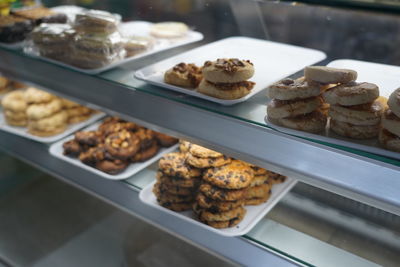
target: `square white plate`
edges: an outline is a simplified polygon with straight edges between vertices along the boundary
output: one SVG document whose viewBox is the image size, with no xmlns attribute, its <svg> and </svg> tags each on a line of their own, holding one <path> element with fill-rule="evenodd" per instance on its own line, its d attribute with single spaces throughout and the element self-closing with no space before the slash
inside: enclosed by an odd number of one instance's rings
<svg viewBox="0 0 400 267">
<path fill-rule="evenodd" d="M 243 220 L 237 225 L 231 228 L 219 229 L 214 228 L 203 223 L 198 220 L 193 212 L 194 211 L 175 212 L 161 206 L 158 203 L 152 189 L 156 181 L 153 182 L 148 185 L 140 192 L 139 197 L 141 201 L 150 206 L 161 211 L 162 212 L 176 216 L 191 223 L 221 235 L 228 236 L 239 236 L 244 235 L 250 231 L 285 195 L 297 182 L 297 180 L 288 178 L 284 183 L 274 185 L 272 188 L 272 192 L 271 196 L 267 202 L 263 204 L 255 206 L 245 206 L 246 214 Z"/>
<path fill-rule="evenodd" d="M 74 135 L 72 135 L 50 146 L 49 151 L 51 155 L 87 170 L 107 179 L 114 180 L 121 180 L 129 178 L 135 174 L 158 160 L 166 153 L 172 152 L 178 148 L 178 144 L 175 145 L 168 148 L 164 148 L 160 149 L 158 153 L 153 157 L 145 162 L 139 163 L 133 163 L 128 166 L 124 171 L 118 174 L 114 175 L 108 174 L 85 164 L 84 164 L 77 158 L 70 157 L 63 154 L 63 144 L 68 141 L 74 139 Z M 86 131 L 96 130 L 100 124 L 100 121 L 84 129 Z"/>
<path fill-rule="evenodd" d="M 97 74 L 106 71 L 124 64 L 133 62 L 138 59 L 169 49 L 181 46 L 187 44 L 199 41 L 203 39 L 203 35 L 199 32 L 194 31 L 190 30 L 184 37 L 178 38 L 172 38 L 168 39 L 164 38 L 155 38 L 155 44 L 152 48 L 145 52 L 132 57 L 126 58 L 115 62 L 103 67 L 94 69 L 84 69 L 72 66 L 63 62 L 40 56 L 28 51 L 27 53 L 33 56 L 52 63 L 74 70 L 84 73 L 91 74 Z M 124 35 L 150 36 L 150 27 L 154 24 L 146 21 L 132 21 L 130 22 L 125 22 L 121 23 L 120 28 L 120 32 Z"/>
<path fill-rule="evenodd" d="M 388 98 L 394 90 L 400 87 L 400 66 L 387 65 L 362 61 L 345 59 L 341 59 L 330 62 L 327 66 L 331 67 L 352 69 L 358 72 L 358 76 L 357 81 L 362 82 L 370 82 L 378 85 L 380 90 L 380 95 Z M 268 121 L 267 115 L 264 119 L 268 125 L 282 132 L 294 135 L 321 141 L 346 147 L 353 148 L 368 152 L 393 158 L 400 160 L 400 153 L 387 150 L 380 147 L 378 138 L 363 140 L 352 139 L 340 136 L 331 131 L 326 130 L 324 134 L 314 134 L 278 126 Z"/>
<path fill-rule="evenodd" d="M 224 105 L 231 105 L 245 101 L 271 84 L 296 72 L 307 66 L 320 61 L 326 58 L 325 53 L 316 50 L 279 43 L 263 40 L 245 37 L 230 37 L 194 49 L 146 67 L 135 72 L 135 77 L 146 82 L 171 90 L 197 97 Z M 250 94 L 239 99 L 233 100 L 224 100 L 209 96 L 199 93 L 195 90 L 176 86 L 165 83 L 163 79 L 165 71 L 177 64 L 182 62 L 195 64 L 201 66 L 208 60 L 215 60 L 218 58 L 236 58 L 248 60 L 254 63 L 255 75 L 249 80 L 256 83 Z"/>
<path fill-rule="evenodd" d="M 43 137 L 35 136 L 29 133 L 26 127 L 17 127 L 8 125 L 5 120 L 3 112 L 1 110 L 0 119 L 0 130 L 15 134 L 25 138 L 44 143 L 52 143 L 61 139 L 80 129 L 85 127 L 95 122 L 105 116 L 104 112 L 92 115 L 89 119 L 80 123 L 69 125 L 66 130 L 62 133 L 54 136 L 47 137 Z"/>
</svg>

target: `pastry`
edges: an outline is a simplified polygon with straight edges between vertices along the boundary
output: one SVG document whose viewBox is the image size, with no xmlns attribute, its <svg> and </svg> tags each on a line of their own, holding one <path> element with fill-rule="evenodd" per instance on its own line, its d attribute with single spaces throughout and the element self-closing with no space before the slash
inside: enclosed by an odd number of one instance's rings
<svg viewBox="0 0 400 267">
<path fill-rule="evenodd" d="M 82 122 L 88 120 L 91 116 L 91 114 L 87 114 L 89 115 L 84 115 L 78 116 L 68 117 L 68 124 L 74 124 Z"/>
<path fill-rule="evenodd" d="M 380 124 L 372 125 L 356 125 L 345 122 L 337 121 L 331 118 L 330 123 L 330 129 L 334 132 L 342 136 L 343 136 L 356 139 L 367 139 L 377 137 L 379 132 Z"/>
<path fill-rule="evenodd" d="M 105 148 L 108 153 L 113 157 L 120 159 L 126 159 L 130 158 L 138 152 L 140 148 L 140 141 L 138 137 L 132 133 L 126 130 L 122 130 L 122 131 L 110 134 L 106 137 L 105 142 Z"/>
<path fill-rule="evenodd" d="M 200 182 L 200 178 L 185 179 L 183 178 L 171 176 L 166 175 L 160 171 L 158 171 L 157 174 L 157 180 L 161 183 L 172 186 L 176 186 L 190 188 L 194 188 L 198 186 Z"/>
<path fill-rule="evenodd" d="M 392 91 L 391 95 L 390 95 L 387 103 L 390 109 L 397 117 L 400 117 L 400 87 L 393 92 Z"/>
<path fill-rule="evenodd" d="M 155 41 L 153 38 L 141 36 L 129 36 L 123 38 L 123 45 L 126 52 L 126 57 L 132 57 L 136 55 L 144 52 L 149 49 L 153 47 Z"/>
<path fill-rule="evenodd" d="M 348 106 L 364 104 L 372 102 L 379 97 L 379 89 L 377 85 L 370 83 L 363 82 L 363 83 L 351 82 L 347 84 L 342 84 L 331 88 L 324 92 L 323 95 L 324 100 L 330 104 L 333 105 L 337 104 L 338 105 Z"/>
<path fill-rule="evenodd" d="M 160 148 L 156 141 L 152 141 L 151 145 L 144 149 L 142 149 L 134 155 L 131 159 L 132 162 L 142 162 L 146 161 L 151 158 L 157 154 Z"/>
<path fill-rule="evenodd" d="M 113 159 L 115 160 L 106 160 L 100 161 L 95 163 L 95 168 L 96 168 L 106 173 L 111 174 L 117 174 L 121 172 L 126 169 L 129 164 L 129 162 L 118 159 Z"/>
<path fill-rule="evenodd" d="M 229 157 L 223 156 L 215 158 L 203 158 L 197 157 L 189 153 L 188 154 L 186 160 L 187 163 L 192 166 L 198 168 L 202 168 L 219 167 L 227 164 L 231 162 L 231 160 Z"/>
<path fill-rule="evenodd" d="M 204 194 L 200 193 L 196 195 L 196 201 L 200 208 L 209 210 L 209 211 L 217 213 L 217 212 L 228 211 L 243 205 L 245 200 L 241 199 L 233 201 L 217 201 L 207 197 Z"/>
<path fill-rule="evenodd" d="M 288 78 L 282 80 L 272 85 L 268 88 L 268 97 L 272 99 L 283 100 L 291 100 L 306 99 L 314 97 L 319 96 L 323 90 L 324 87 L 318 84 L 310 83 L 305 80 L 304 77 L 302 77 L 295 80 Z"/>
<path fill-rule="evenodd" d="M 199 177 L 201 174 L 201 170 L 197 168 L 191 167 L 190 165 L 186 164 L 186 158 L 184 154 L 177 152 L 173 152 L 175 153 L 169 153 L 165 155 L 160 159 L 159 163 L 159 167 L 162 172 L 167 175 L 180 177 L 183 178 L 189 179 L 195 177 Z"/>
<path fill-rule="evenodd" d="M 238 99 L 243 97 L 250 93 L 255 84 L 255 83 L 247 81 L 236 83 L 222 83 L 224 84 L 218 83 L 212 83 L 204 79 L 200 83 L 198 88 L 198 92 L 206 95 L 211 96 L 216 98 L 229 100 Z"/>
<path fill-rule="evenodd" d="M 379 133 L 379 141 L 382 146 L 386 149 L 391 150 L 396 152 L 400 152 L 400 137 L 392 133 L 385 129 L 381 129 Z"/>
<path fill-rule="evenodd" d="M 189 29 L 187 25 L 183 23 L 179 22 L 160 22 L 162 23 L 157 23 L 153 24 L 150 28 L 150 34 L 156 37 L 161 38 L 177 38 L 185 36 L 188 33 Z"/>
<path fill-rule="evenodd" d="M 86 146 L 93 147 L 103 143 L 104 139 L 104 137 L 100 131 L 79 131 L 74 134 L 75 140 L 80 144 Z"/>
<path fill-rule="evenodd" d="M 230 210 L 216 213 L 206 210 L 201 210 L 199 215 L 199 219 L 202 221 L 227 221 L 231 220 L 235 218 L 241 217 L 245 215 L 246 211 L 242 206 L 240 206 Z"/>
<path fill-rule="evenodd" d="M 75 16 L 74 28 L 79 32 L 86 33 L 108 34 L 116 32 L 118 30 L 118 26 L 120 22 L 120 18 L 117 16 L 110 13 L 106 11 L 96 10 L 85 10 Z"/>
<path fill-rule="evenodd" d="M 320 98 L 316 97 L 307 98 L 296 100 L 283 100 L 273 99 L 268 103 L 267 108 L 267 112 L 268 116 L 274 119 L 277 119 L 289 117 L 293 117 L 310 113 L 317 109 L 321 104 Z"/>
<path fill-rule="evenodd" d="M 0 16 L 0 42 L 7 43 L 14 43 L 23 41 L 27 36 L 34 28 L 34 24 L 30 20 L 12 15 L 6 16 Z"/>
<path fill-rule="evenodd" d="M 309 66 L 304 69 L 304 75 L 306 80 L 315 82 L 323 84 L 344 84 L 352 82 L 357 79 L 357 72 L 353 70 L 347 69 L 341 69 L 322 66 Z"/>
<path fill-rule="evenodd" d="M 213 168 L 206 170 L 203 175 L 203 179 L 208 182 L 218 187 L 229 189 L 240 189 L 249 186 L 253 178 L 254 174 L 253 170 L 251 169 L 249 165 L 237 160 L 232 160 L 232 162 L 228 164 L 221 167 Z"/>
<path fill-rule="evenodd" d="M 158 132 L 154 132 L 153 130 L 154 136 L 159 144 L 163 147 L 169 147 L 176 144 L 178 141 L 178 139 L 174 137 Z"/>
<path fill-rule="evenodd" d="M 37 120 L 45 118 L 50 116 L 58 112 L 62 109 L 62 101 L 56 98 L 53 98 L 50 102 L 37 104 L 33 104 L 28 107 L 26 111 L 27 117 L 31 120 Z"/>
<path fill-rule="evenodd" d="M 382 117 L 382 127 L 391 133 L 395 135 L 400 136 L 400 118 L 393 113 L 390 109 L 386 109 Z"/>
<path fill-rule="evenodd" d="M 65 155 L 74 156 L 72 157 L 77 157 L 84 151 L 84 147 L 78 142 L 74 139 L 68 141 L 63 144 L 64 154 Z"/>
<path fill-rule="evenodd" d="M 326 115 L 319 110 L 317 110 L 307 114 L 294 117 L 275 119 L 268 116 L 268 120 L 277 125 L 297 130 L 315 133 L 321 132 L 325 130 L 327 119 Z"/>
<path fill-rule="evenodd" d="M 15 10 L 12 11 L 12 14 L 17 16 L 20 17 L 31 20 L 35 25 L 38 25 L 42 23 L 66 23 L 67 21 L 67 16 L 64 14 L 55 12 L 50 9 L 43 7 L 36 7 L 34 8 Z"/>
<path fill-rule="evenodd" d="M 166 83 L 183 87 L 192 88 L 196 88 L 199 84 L 202 78 L 202 73 L 201 68 L 198 67 L 194 64 L 179 63 L 170 69 L 165 72 L 164 76 L 164 80 Z"/>
<path fill-rule="evenodd" d="M 154 137 L 154 133 L 152 130 L 140 127 L 134 134 L 140 141 L 140 149 L 143 150 L 144 150 L 154 145 L 155 142 Z"/>
<path fill-rule="evenodd" d="M 138 128 L 139 127 L 137 124 L 130 122 L 121 121 L 111 120 L 107 120 L 101 124 L 98 129 L 106 136 L 110 134 L 124 130 L 130 131 L 131 132 L 135 132 Z"/>
<path fill-rule="evenodd" d="M 250 61 L 246 60 L 241 60 L 234 58 L 226 59 L 218 59 L 215 61 L 206 61 L 202 69 L 204 79 L 211 83 L 215 84 L 222 83 L 237 83 L 246 81 L 251 78 L 254 74 L 254 66 Z"/>
<path fill-rule="evenodd" d="M 104 144 L 99 144 L 99 145 L 91 147 L 79 154 L 79 160 L 88 165 L 93 166 L 98 162 L 106 160 L 112 160 L 111 156 L 107 154 L 105 149 Z"/>
<path fill-rule="evenodd" d="M 26 102 L 29 104 L 33 104 L 34 103 L 36 104 L 45 103 L 49 102 L 55 98 L 55 96 L 47 92 L 31 87 L 27 89 L 24 94 Z"/>
<path fill-rule="evenodd" d="M 242 189 L 226 189 L 215 186 L 208 183 L 204 183 L 199 186 L 199 191 L 205 195 L 205 196 L 214 200 L 223 201 L 234 201 L 239 200 L 244 198 L 246 193 L 246 188 Z"/>
<path fill-rule="evenodd" d="M 25 98 L 25 92 L 21 90 L 16 90 L 6 94 L 2 100 L 2 105 L 4 109 L 9 110 L 15 112 L 25 112 L 28 106 L 26 101 Z"/>
</svg>

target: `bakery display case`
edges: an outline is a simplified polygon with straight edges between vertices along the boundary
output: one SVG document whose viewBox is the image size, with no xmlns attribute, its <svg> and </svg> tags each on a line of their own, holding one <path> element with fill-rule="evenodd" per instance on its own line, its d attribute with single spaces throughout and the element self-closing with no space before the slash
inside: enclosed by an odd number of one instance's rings
<svg viewBox="0 0 400 267">
<path fill-rule="evenodd" d="M 60 41 L 55 29 L 64 31 L 65 27 L 43 24 L 34 30 L 29 28 L 16 39 L 27 39 L 19 45 L 0 44 L 0 72 L 7 77 L 50 92 L 88 107 L 203 146 L 283 175 L 298 181 L 250 231 L 235 237 L 228 237 L 195 224 L 172 213 L 163 212 L 142 202 L 139 195 L 156 178 L 158 165 L 154 163 L 135 174 L 117 181 L 106 179 L 97 173 L 57 157 L 49 149 L 52 144 L 44 144 L 4 130 L 0 131 L 0 149 L 60 179 L 102 199 L 177 237 L 240 265 L 257 266 L 315 265 L 320 266 L 396 266 L 399 260 L 400 242 L 400 153 L 382 148 L 377 141 L 357 141 L 288 130 L 278 127 L 265 116 L 268 102 L 267 87 L 283 78 L 290 83 L 302 76 L 304 67 L 315 65 L 356 70 L 361 81 L 379 84 L 381 96 L 388 97 L 398 87 L 399 59 L 397 47 L 399 17 L 395 12 L 359 7 L 345 8 L 341 6 L 304 3 L 240 0 L 204 1 L 200 0 L 166 1 L 159 0 L 145 1 L 131 1 L 41 1 L 48 7 L 72 4 L 87 8 L 107 10 L 114 20 L 121 20 L 125 23 L 141 21 L 151 24 L 174 21 L 174 33 L 188 32 L 200 34 L 189 41 L 173 44 L 170 30 L 165 31 L 165 25 L 157 26 L 159 36 L 153 36 L 157 42 L 166 38 L 170 42 L 161 49 L 148 53 L 141 49 L 145 38 L 122 44 L 123 37 L 119 37 L 117 54 L 108 40 L 110 33 L 100 41 L 95 34 L 86 35 L 87 39 L 73 39 L 73 52 L 80 42 L 84 56 L 77 59 L 111 67 L 92 71 L 99 65 L 70 64 L 68 53 L 47 53 L 54 43 L 44 42 L 46 36 L 42 33 L 50 34 L 52 42 Z M 255 87 L 237 100 L 208 98 L 196 91 L 167 86 L 163 81 L 163 73 L 180 62 L 200 64 L 218 59 L 219 55 L 239 58 L 254 63 L 254 73 L 234 82 L 255 83 Z M 109 51 L 119 56 L 123 48 L 134 54 L 130 60 L 108 60 Z M 216 64 L 251 67 L 236 60 L 230 63 L 216 61 Z M 35 54 L 31 51 L 34 36 L 42 52 Z M 95 15 L 86 13 L 83 17 L 93 23 Z M 86 24 L 84 32 L 92 29 L 98 24 Z M 357 77 L 350 73 L 351 79 L 342 83 L 353 82 Z M 110 24 L 101 24 L 101 30 L 109 29 Z M 135 34 L 135 26 L 131 24 L 128 29 Z M 209 82 L 222 83 L 207 76 Z M 206 63 L 203 69 L 215 63 Z"/>
</svg>

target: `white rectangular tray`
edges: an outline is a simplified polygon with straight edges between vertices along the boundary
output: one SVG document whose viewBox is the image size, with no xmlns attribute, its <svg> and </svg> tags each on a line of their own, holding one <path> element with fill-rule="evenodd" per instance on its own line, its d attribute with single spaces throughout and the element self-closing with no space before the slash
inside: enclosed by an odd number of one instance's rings
<svg viewBox="0 0 400 267">
<path fill-rule="evenodd" d="M 106 115 L 102 113 L 92 115 L 89 119 L 80 123 L 69 125 L 66 130 L 62 133 L 54 136 L 47 137 L 43 137 L 35 136 L 29 133 L 26 127 L 17 127 L 8 125 L 5 121 L 4 117 L 3 112 L 0 112 L 0 130 L 15 134 L 25 138 L 44 143 L 52 143 L 61 139 L 80 129 L 85 127 L 95 122 Z"/>
<path fill-rule="evenodd" d="M 153 192 L 152 191 L 155 181 L 151 183 L 142 190 L 139 195 L 141 201 L 150 206 L 161 211 L 162 212 L 176 216 L 198 226 L 224 236 L 239 236 L 244 235 L 250 231 L 285 195 L 297 182 L 297 180 L 288 178 L 283 184 L 277 184 L 272 187 L 272 192 L 271 196 L 267 202 L 263 204 L 255 206 L 245 206 L 247 211 L 243 220 L 237 225 L 233 227 L 224 229 L 216 229 L 201 222 L 196 218 L 193 211 L 175 212 L 163 207 L 159 205 Z"/>
<path fill-rule="evenodd" d="M 144 162 L 140 163 L 133 163 L 128 166 L 124 171 L 118 174 L 114 175 L 108 174 L 92 167 L 82 163 L 79 159 L 67 156 L 63 154 L 63 144 L 68 141 L 72 140 L 75 137 L 72 135 L 50 146 L 49 150 L 50 154 L 58 158 L 68 162 L 76 166 L 80 167 L 96 174 L 107 179 L 114 180 L 121 180 L 129 178 L 135 174 L 158 160 L 166 153 L 172 152 L 177 149 L 178 145 L 173 146 L 168 148 L 162 148 L 155 156 L 148 160 Z M 96 123 L 84 129 L 86 131 L 96 130 L 101 123 Z"/>
<path fill-rule="evenodd" d="M 203 35 L 199 32 L 194 31 L 190 30 L 187 35 L 181 38 L 172 38 L 168 39 L 162 38 L 155 38 L 155 44 L 152 48 L 145 52 L 132 57 L 126 58 L 103 67 L 94 69 L 84 69 L 80 68 L 55 60 L 37 55 L 33 53 L 27 53 L 32 56 L 61 66 L 84 73 L 91 74 L 97 74 L 128 63 L 134 62 L 134 61 L 144 57 L 150 55 L 169 49 L 181 46 L 187 44 L 199 41 L 203 39 Z M 144 21 L 133 21 L 121 23 L 120 28 L 120 33 L 127 35 L 150 36 L 150 28 L 153 23 Z"/>
<path fill-rule="evenodd" d="M 135 72 L 135 77 L 146 82 L 171 90 L 204 99 L 224 105 L 231 105 L 245 101 L 271 84 L 300 70 L 304 67 L 320 61 L 327 57 L 323 52 L 311 49 L 263 40 L 245 37 L 230 37 L 200 47 L 143 68 Z M 202 94 L 194 90 L 187 89 L 165 83 L 163 79 L 165 71 L 177 64 L 182 62 L 189 63 L 194 63 L 199 66 L 203 65 L 206 60 L 215 60 L 218 58 L 237 58 L 251 61 L 254 65 L 255 70 L 255 74 L 250 80 L 256 83 L 250 94 L 239 99 L 233 100 L 224 100 Z"/>
<path fill-rule="evenodd" d="M 343 59 L 330 62 L 327 66 L 331 67 L 352 69 L 358 72 L 358 76 L 357 81 L 364 82 L 369 82 L 379 85 L 380 95 L 388 98 L 392 92 L 400 86 L 400 67 L 396 66 L 381 64 L 355 60 Z M 273 128 L 282 132 L 297 136 L 299 136 L 334 144 L 356 149 L 400 160 L 400 153 L 387 150 L 380 147 L 378 138 L 363 140 L 352 139 L 340 136 L 330 131 L 326 130 L 325 133 L 318 134 L 314 134 L 278 126 L 268 121 L 267 115 L 265 118 L 266 123 Z"/>
</svg>

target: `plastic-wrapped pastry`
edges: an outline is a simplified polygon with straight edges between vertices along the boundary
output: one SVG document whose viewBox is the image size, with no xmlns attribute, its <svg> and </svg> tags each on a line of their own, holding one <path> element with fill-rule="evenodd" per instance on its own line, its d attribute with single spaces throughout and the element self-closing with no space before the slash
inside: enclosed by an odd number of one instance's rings
<svg viewBox="0 0 400 267">
<path fill-rule="evenodd" d="M 150 30 L 150 34 L 156 37 L 161 38 L 178 38 L 184 36 L 188 33 L 189 29 L 189 28 L 186 24 L 179 22 L 163 22 L 159 23 L 156 23 L 151 26 Z"/>
<path fill-rule="evenodd" d="M 155 42 L 154 38 L 141 36 L 128 36 L 130 37 L 125 37 L 123 38 L 124 42 L 124 46 L 126 53 L 126 57 L 131 57 L 144 52 L 145 51 L 153 47 Z"/>
<path fill-rule="evenodd" d="M 22 10 L 12 11 L 12 15 L 13 14 L 20 17 L 31 20 L 34 24 L 38 25 L 42 23 L 66 23 L 67 21 L 67 16 L 64 14 L 55 12 L 50 9 L 43 7 L 35 7 L 37 8 L 24 9 Z"/>
<path fill-rule="evenodd" d="M 18 17 L 11 15 L 7 16 L 0 16 L 0 42 L 9 43 L 13 43 L 23 41 L 29 33 L 33 30 L 34 26 L 30 20 L 24 18 Z"/>
<path fill-rule="evenodd" d="M 97 10 L 88 10 L 76 15 L 75 22 L 74 26 L 77 31 L 83 33 L 92 33 L 109 34 L 117 31 L 121 18 L 118 16 L 105 11 Z"/>
<path fill-rule="evenodd" d="M 70 44 L 75 33 L 74 29 L 70 25 L 66 24 L 50 24 L 44 23 L 39 26 L 35 28 L 31 34 L 31 38 L 34 44 L 37 48 L 41 56 L 62 60 L 69 54 L 68 51 L 71 51 Z"/>
</svg>

